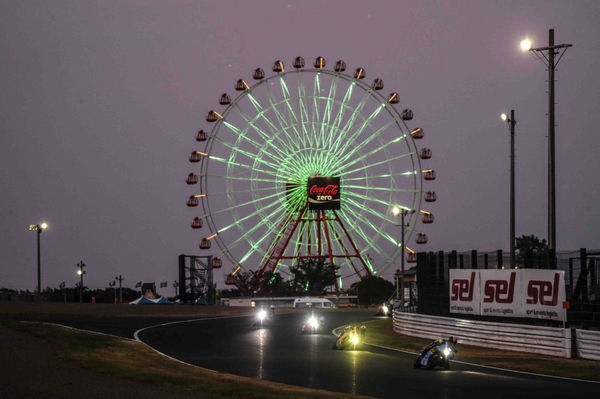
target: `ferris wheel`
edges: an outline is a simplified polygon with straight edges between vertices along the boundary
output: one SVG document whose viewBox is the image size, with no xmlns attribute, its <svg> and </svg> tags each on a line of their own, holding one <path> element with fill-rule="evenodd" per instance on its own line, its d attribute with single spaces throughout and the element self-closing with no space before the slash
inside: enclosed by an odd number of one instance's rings
<svg viewBox="0 0 600 399">
<path fill-rule="evenodd" d="M 437 194 L 424 188 L 426 181 L 435 179 L 435 171 L 421 167 L 421 161 L 431 158 L 431 149 L 417 147 L 416 141 L 424 137 L 424 129 L 407 127 L 414 114 L 410 109 L 397 110 L 396 105 L 402 103 L 399 93 L 381 94 L 384 84 L 379 77 L 367 83 L 365 69 L 360 67 L 347 74 L 345 61 L 338 60 L 330 71 L 323 57 L 316 57 L 312 68 L 306 67 L 303 57 L 297 57 L 288 69 L 280 59 L 273 63 L 273 76 L 267 76 L 261 67 L 253 72 L 253 83 L 240 78 L 234 86 L 238 96 L 232 97 L 224 93 L 219 100 L 220 108 L 207 112 L 207 128 L 197 131 L 195 148 L 188 158 L 193 165 L 199 165 L 199 171 L 190 173 L 186 181 L 196 189 L 189 197 L 187 205 L 197 211 L 190 226 L 200 232 L 199 247 L 214 253 L 213 268 L 228 262 L 232 269 L 225 283 L 231 283 L 233 275 L 243 269 L 288 274 L 288 268 L 304 258 L 322 258 L 340 267 L 336 287 L 340 289 L 351 281 L 370 275 L 380 274 L 390 267 L 397 267 L 396 260 L 403 250 L 409 262 L 417 260 L 410 243 L 425 244 L 428 236 L 420 231 L 421 224 L 433 223 L 433 213 L 421 208 L 423 202 L 434 202 Z M 404 225 L 400 224 L 399 213 L 404 216 Z M 405 246 L 400 238 L 404 228 Z"/>
</svg>

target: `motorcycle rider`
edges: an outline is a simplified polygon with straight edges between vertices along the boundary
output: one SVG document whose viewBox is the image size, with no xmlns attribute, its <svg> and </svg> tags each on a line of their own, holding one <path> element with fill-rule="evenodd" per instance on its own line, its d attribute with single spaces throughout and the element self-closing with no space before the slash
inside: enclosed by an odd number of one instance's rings
<svg viewBox="0 0 600 399">
<path fill-rule="evenodd" d="M 362 325 L 360 326 L 354 325 L 345 328 L 336 341 L 334 348 L 343 346 L 347 340 L 349 340 L 354 334 L 362 340 L 364 340 L 366 333 L 366 326 Z"/>
<path fill-rule="evenodd" d="M 436 352 L 443 353 L 444 347 L 449 347 L 452 351 L 452 353 L 456 353 L 457 337 L 451 336 L 447 339 L 438 339 L 434 341 L 424 348 L 421 354 L 420 359 L 418 366 L 422 366 L 427 367 L 429 360 Z M 417 364 L 414 365 L 417 366 Z"/>
</svg>

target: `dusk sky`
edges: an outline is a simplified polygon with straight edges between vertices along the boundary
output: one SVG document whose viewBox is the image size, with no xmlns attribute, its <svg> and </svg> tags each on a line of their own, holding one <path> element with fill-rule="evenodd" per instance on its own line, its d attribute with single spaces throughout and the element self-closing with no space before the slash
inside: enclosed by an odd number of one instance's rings
<svg viewBox="0 0 600 399">
<path fill-rule="evenodd" d="M 232 93 L 237 78 L 250 79 L 253 69 L 263 67 L 269 76 L 274 59 L 290 63 L 300 54 L 310 63 L 318 55 L 326 58 L 330 66 L 339 58 L 351 68 L 364 67 L 370 78 L 381 77 L 389 90 L 399 92 L 404 105 L 416 113 L 411 125 L 423 127 L 427 135 L 420 145 L 432 148 L 433 158 L 426 164 L 436 170 L 437 180 L 425 186 L 438 194 L 438 201 L 428 208 L 435 214 L 435 223 L 420 229 L 429 235 L 429 243 L 418 250 L 509 250 L 509 129 L 498 115 L 513 108 L 516 113 L 516 233 L 547 237 L 547 78 L 546 65 L 518 48 L 520 40 L 528 36 L 536 46 L 547 46 L 549 28 L 555 28 L 555 42 L 573 44 L 558 65 L 556 78 L 557 250 L 600 248 L 600 187 L 596 173 L 600 168 L 600 133 L 597 120 L 600 109 L 600 1 L 315 1 L 4 1 L 0 2 L 0 288 L 34 289 L 37 283 L 36 234 L 27 230 L 30 224 L 46 221 L 51 227 L 42 234 L 42 286 L 57 287 L 63 280 L 71 287 L 77 282 L 76 265 L 81 259 L 87 264 L 86 285 L 95 288 L 105 287 L 120 273 L 131 288 L 138 281 L 170 282 L 167 294 L 172 295 L 179 254 L 202 254 L 198 248 L 199 235 L 190 229 L 191 212 L 184 204 L 190 192 L 184 178 L 193 170 L 187 158 L 196 147 L 195 132 L 205 126 L 206 111 L 217 107 L 221 92 Z M 214 274 L 222 289 L 223 276 L 232 269 L 228 264 Z"/>
</svg>

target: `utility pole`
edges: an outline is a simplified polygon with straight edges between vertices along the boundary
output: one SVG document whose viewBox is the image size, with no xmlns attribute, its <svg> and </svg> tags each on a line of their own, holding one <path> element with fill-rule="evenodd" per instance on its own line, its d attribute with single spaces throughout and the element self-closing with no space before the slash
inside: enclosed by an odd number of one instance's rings
<svg viewBox="0 0 600 399">
<path fill-rule="evenodd" d="M 572 47 L 572 44 L 563 44 L 555 45 L 554 40 L 554 29 L 549 29 L 549 39 L 547 47 L 531 48 L 531 41 L 525 40 L 521 42 L 521 48 L 532 53 L 547 66 L 548 70 L 548 245 L 550 252 L 551 269 L 556 267 L 556 208 L 555 171 L 555 73 L 556 67 L 568 47 Z"/>
</svg>

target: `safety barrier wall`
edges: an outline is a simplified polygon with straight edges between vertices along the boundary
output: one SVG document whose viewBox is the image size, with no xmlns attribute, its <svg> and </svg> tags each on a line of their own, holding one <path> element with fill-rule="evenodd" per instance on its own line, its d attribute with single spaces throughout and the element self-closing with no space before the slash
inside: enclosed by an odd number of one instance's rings
<svg viewBox="0 0 600 399">
<path fill-rule="evenodd" d="M 393 314 L 393 328 L 396 333 L 424 338 L 436 339 L 441 337 L 456 336 L 459 343 L 478 346 L 525 352 L 530 352 L 567 358 L 571 357 L 571 329 L 488 322 L 418 314 L 404 313 L 395 310 Z"/>
<path fill-rule="evenodd" d="M 594 360 L 600 360 L 600 331 L 595 331 L 585 330 L 575 329 L 577 355 L 582 358 Z"/>
</svg>

